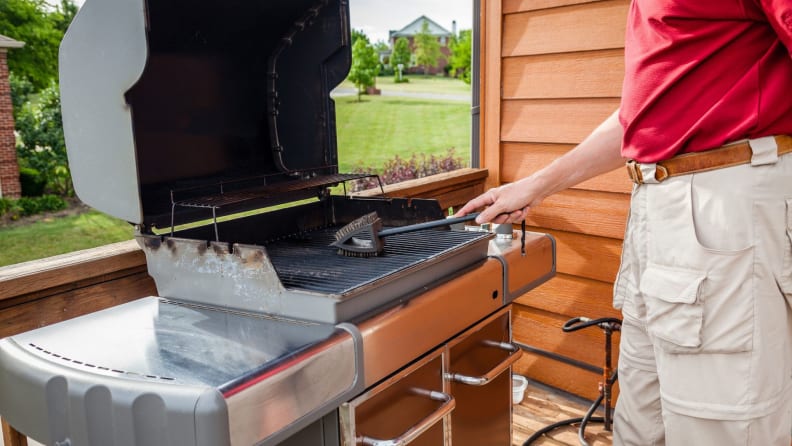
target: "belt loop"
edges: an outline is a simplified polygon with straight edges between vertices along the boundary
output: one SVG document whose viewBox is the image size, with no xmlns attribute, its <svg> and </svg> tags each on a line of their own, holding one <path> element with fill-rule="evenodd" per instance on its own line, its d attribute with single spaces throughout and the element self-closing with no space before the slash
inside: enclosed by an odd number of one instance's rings
<svg viewBox="0 0 792 446">
<path fill-rule="evenodd" d="M 630 179 L 634 184 L 639 185 L 643 184 L 643 179 L 637 162 L 633 160 L 629 160 L 626 164 L 627 171 Z"/>
<path fill-rule="evenodd" d="M 778 148 L 776 140 L 774 136 L 769 136 L 756 139 L 748 140 L 753 154 L 751 160 L 751 166 L 758 166 L 774 164 L 778 161 Z"/>
<path fill-rule="evenodd" d="M 657 164 L 653 163 L 649 163 L 645 164 L 641 162 L 638 166 L 640 170 L 643 181 L 643 183 L 648 184 L 659 184 L 656 173 L 657 173 Z"/>
</svg>

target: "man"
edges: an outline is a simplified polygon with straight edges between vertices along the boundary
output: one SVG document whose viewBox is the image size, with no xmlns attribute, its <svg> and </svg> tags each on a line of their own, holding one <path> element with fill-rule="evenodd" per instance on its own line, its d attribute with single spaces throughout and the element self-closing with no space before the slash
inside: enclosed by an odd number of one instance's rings
<svg viewBox="0 0 792 446">
<path fill-rule="evenodd" d="M 573 150 L 533 175 L 489 191 L 471 201 L 458 212 L 460 216 L 487 205 L 478 222 L 512 223 L 520 221 L 546 197 L 627 162 L 634 188 L 621 265 L 614 287 L 614 304 L 624 315 L 619 367 L 620 395 L 615 412 L 614 445 L 787 446 L 792 428 L 792 157 L 792 138 L 778 135 L 792 135 L 792 0 L 633 0 L 628 17 L 625 57 L 625 78 L 621 107 Z"/>
</svg>

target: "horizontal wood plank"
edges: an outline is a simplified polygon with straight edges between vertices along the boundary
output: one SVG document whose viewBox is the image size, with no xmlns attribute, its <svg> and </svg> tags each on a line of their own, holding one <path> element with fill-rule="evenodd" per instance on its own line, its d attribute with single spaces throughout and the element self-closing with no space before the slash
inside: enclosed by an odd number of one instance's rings
<svg viewBox="0 0 792 446">
<path fill-rule="evenodd" d="M 557 273 L 566 274 L 610 283 L 614 281 L 617 273 L 621 254 L 622 240 L 580 234 L 535 227 L 528 227 L 531 231 L 548 233 L 556 239 L 557 259 Z"/>
<path fill-rule="evenodd" d="M 513 309 L 513 335 L 516 342 L 547 351 L 601 368 L 605 365 L 605 336 L 602 330 L 596 326 L 568 333 L 562 332 L 562 326 L 570 318 L 517 305 Z M 598 383 L 603 380 L 601 375 L 554 360 L 534 353 L 527 352 L 514 368 L 518 373 L 551 386 L 591 399 L 598 395 Z M 619 333 L 615 332 L 613 338 L 613 346 L 618 347 Z M 614 348 L 613 365 L 618 363 L 618 348 Z"/>
<path fill-rule="evenodd" d="M 145 257 L 137 244 L 134 240 L 126 241 L 52 257 L 8 266 L 0 268 L 0 301 L 13 298 L 47 289 L 71 284 L 75 282 L 145 265 Z"/>
<path fill-rule="evenodd" d="M 604 98 L 602 99 L 577 99 L 505 100 L 502 105 L 503 109 L 503 118 L 501 124 L 501 142 L 521 142 L 578 144 L 619 107 L 620 102 L 619 98 Z"/>
<path fill-rule="evenodd" d="M 617 193 L 568 189 L 547 198 L 537 207 L 531 210 L 526 219 L 528 225 L 569 232 L 612 238 L 623 238 L 629 208 L 630 196 L 625 194 Z"/>
<path fill-rule="evenodd" d="M 601 0 L 503 0 L 503 10 L 504 14 L 508 14 L 527 11 L 544 9 L 579 4 L 590 3 Z"/>
<path fill-rule="evenodd" d="M 0 311 L 0 338 L 3 338 L 104 309 L 143 297 L 156 295 L 156 290 L 152 279 L 145 273 L 138 273 L 120 279 L 102 283 L 94 286 L 79 289 L 14 306 Z"/>
<path fill-rule="evenodd" d="M 509 57 L 538 54 L 546 54 L 623 48 L 626 29 L 626 18 L 629 5 L 629 0 L 607 0 L 599 2 L 580 4 L 557 8 L 505 15 L 503 21 L 503 45 L 502 56 Z"/>
<path fill-rule="evenodd" d="M 621 317 L 621 313 L 612 307 L 612 296 L 613 284 L 609 282 L 603 282 L 559 273 L 556 277 L 515 300 L 515 304 L 555 313 L 570 318 L 582 316 L 591 318 L 608 317 Z"/>
<path fill-rule="evenodd" d="M 598 367 L 604 367 L 604 352 L 605 336 L 603 330 L 596 326 L 589 327 L 568 333 L 562 330 L 563 325 L 571 319 L 570 317 L 519 305 L 515 305 L 512 310 L 515 325 L 513 327 L 514 339 L 518 342 L 548 351 Z M 601 315 L 582 315 L 577 316 L 604 317 Z"/>
<path fill-rule="evenodd" d="M 484 184 L 489 172 L 485 169 L 464 168 L 458 170 L 384 186 L 384 191 L 387 196 L 407 198 L 431 198 L 439 200 L 442 210 L 451 207 L 460 207 L 472 198 L 484 192 Z M 381 195 L 381 190 L 377 188 L 355 193 L 354 195 L 371 197 Z"/>
<path fill-rule="evenodd" d="M 519 319 L 515 319 L 515 340 L 535 348 L 548 351 L 600 368 L 605 366 L 605 336 L 602 330 L 597 327 L 592 327 L 569 333 L 564 333 L 561 328 L 567 320 L 547 313 L 518 309 Z M 514 368 L 517 372 L 542 383 L 592 400 L 598 396 L 599 383 L 603 381 L 602 375 L 531 352 L 527 352 Z M 619 333 L 615 332 L 612 338 L 613 353 L 612 362 L 613 366 L 618 365 L 618 351 Z M 619 389 L 614 389 L 617 397 Z"/>
<path fill-rule="evenodd" d="M 522 446 L 527 439 L 536 432 L 545 427 L 566 420 L 584 417 L 593 402 L 574 397 L 569 394 L 530 380 L 522 402 L 513 406 L 512 416 L 513 420 L 513 431 L 512 446 Z M 554 429 L 530 444 L 537 446 L 577 446 L 581 444 L 578 437 L 578 425 L 572 424 Z M 586 426 L 585 435 L 587 443 L 591 446 L 609 446 L 613 444 L 612 432 L 605 429 L 603 423 L 592 423 Z"/>
<path fill-rule="evenodd" d="M 592 401 L 598 397 L 598 384 L 603 381 L 602 376 L 558 361 L 540 356 L 530 352 L 526 352 L 514 365 L 513 372 L 527 377 L 541 383 L 587 399 Z"/>
<path fill-rule="evenodd" d="M 501 179 L 505 182 L 513 182 L 530 175 L 545 167 L 574 147 L 570 144 L 505 143 L 502 145 L 503 163 Z M 581 183 L 573 188 L 579 189 L 630 194 L 632 189 L 632 183 L 629 179 L 624 168 L 620 168 Z"/>
<path fill-rule="evenodd" d="M 520 99 L 616 97 L 620 96 L 624 70 L 624 54 L 622 49 L 606 50 L 560 54 L 527 56 L 503 59 L 503 99 Z"/>
</svg>

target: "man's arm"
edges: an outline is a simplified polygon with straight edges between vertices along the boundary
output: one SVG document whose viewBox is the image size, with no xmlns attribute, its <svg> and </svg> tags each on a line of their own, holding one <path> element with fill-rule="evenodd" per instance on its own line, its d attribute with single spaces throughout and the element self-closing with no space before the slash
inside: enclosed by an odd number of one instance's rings
<svg viewBox="0 0 792 446">
<path fill-rule="evenodd" d="M 623 130 L 619 121 L 617 110 L 601 124 L 579 145 L 541 170 L 516 182 L 504 185 L 490 190 L 469 202 L 454 215 L 463 216 L 483 207 L 488 206 L 476 219 L 477 223 L 491 222 L 498 223 L 514 223 L 524 220 L 530 209 L 539 205 L 544 198 L 598 175 L 615 169 L 625 164 L 626 160 L 620 156 Z"/>
</svg>

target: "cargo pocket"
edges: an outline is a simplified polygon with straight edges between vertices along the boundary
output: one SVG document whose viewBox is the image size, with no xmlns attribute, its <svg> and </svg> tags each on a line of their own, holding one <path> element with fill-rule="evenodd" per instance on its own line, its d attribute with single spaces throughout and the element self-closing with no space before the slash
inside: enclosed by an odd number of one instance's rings
<svg viewBox="0 0 792 446">
<path fill-rule="evenodd" d="M 702 346 L 703 304 L 700 299 L 702 285 L 706 277 L 705 273 L 684 269 L 673 268 L 657 265 L 648 265 L 641 278 L 640 291 L 645 298 L 647 327 L 650 334 L 660 341 L 666 351 L 675 352 L 693 352 Z"/>
<path fill-rule="evenodd" d="M 786 199 L 786 231 L 787 237 L 784 241 L 784 255 L 782 264 L 782 268 L 779 275 L 778 280 L 779 287 L 785 295 L 788 301 L 792 302 L 792 199 Z"/>
</svg>

